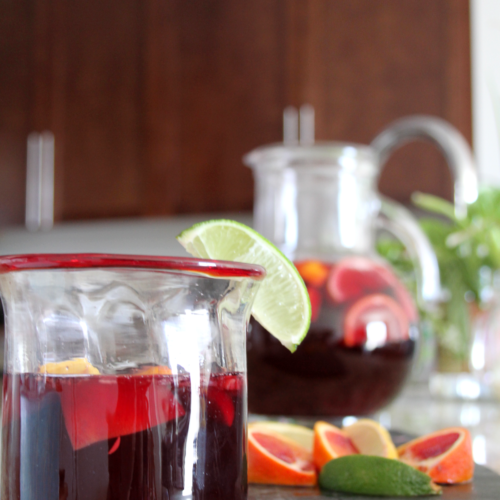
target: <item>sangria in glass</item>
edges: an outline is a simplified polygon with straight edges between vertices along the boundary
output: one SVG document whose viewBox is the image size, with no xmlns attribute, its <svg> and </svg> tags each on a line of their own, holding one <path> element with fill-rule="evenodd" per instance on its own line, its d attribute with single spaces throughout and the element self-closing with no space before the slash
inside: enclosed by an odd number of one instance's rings
<svg viewBox="0 0 500 500">
<path fill-rule="evenodd" d="M 44 500 L 246 499 L 247 492 L 246 465 L 246 392 L 245 333 L 255 292 L 266 271 L 258 266 L 181 258 L 85 254 L 76 255 L 36 255 L 0 257 L 0 283 L 6 323 L 6 367 L 3 386 L 1 500 L 25 499 Z"/>
</svg>

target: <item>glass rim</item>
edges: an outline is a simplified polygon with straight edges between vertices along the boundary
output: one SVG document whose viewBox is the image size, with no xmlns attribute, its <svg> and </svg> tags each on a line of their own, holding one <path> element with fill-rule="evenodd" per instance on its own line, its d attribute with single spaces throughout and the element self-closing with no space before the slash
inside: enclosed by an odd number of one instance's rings
<svg viewBox="0 0 500 500">
<path fill-rule="evenodd" d="M 0 256 L 0 274 L 32 270 L 84 269 L 113 268 L 124 268 L 150 270 L 184 272 L 203 275 L 215 278 L 250 278 L 256 280 L 262 280 L 266 275 L 266 269 L 259 265 L 228 261 L 201 259 L 186 257 L 158 256 L 97 253 L 56 253 L 45 254 L 25 254 Z"/>
</svg>

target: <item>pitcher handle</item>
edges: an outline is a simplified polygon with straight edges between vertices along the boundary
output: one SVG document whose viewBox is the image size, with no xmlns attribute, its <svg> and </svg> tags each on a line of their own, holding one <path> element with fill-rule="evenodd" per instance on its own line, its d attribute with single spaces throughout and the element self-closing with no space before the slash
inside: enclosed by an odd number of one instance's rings
<svg viewBox="0 0 500 500">
<path fill-rule="evenodd" d="M 414 264 L 416 271 L 418 296 L 418 300 L 421 306 L 427 307 L 442 300 L 443 294 L 441 289 L 439 267 L 436 255 L 429 240 L 410 211 L 398 203 L 381 196 L 380 198 L 381 204 L 379 213 L 376 221 L 378 228 L 388 231 L 398 238 L 405 246 Z"/>
<path fill-rule="evenodd" d="M 467 212 L 467 204 L 475 202 L 478 192 L 478 183 L 476 170 L 471 150 L 466 140 L 458 130 L 446 121 L 435 117 L 417 115 L 397 120 L 384 130 L 373 140 L 371 145 L 377 154 L 380 170 L 392 151 L 398 147 L 414 139 L 426 139 L 435 144 L 441 151 L 446 159 L 454 180 L 454 194 L 455 212 L 457 217 L 464 217 Z"/>
</svg>

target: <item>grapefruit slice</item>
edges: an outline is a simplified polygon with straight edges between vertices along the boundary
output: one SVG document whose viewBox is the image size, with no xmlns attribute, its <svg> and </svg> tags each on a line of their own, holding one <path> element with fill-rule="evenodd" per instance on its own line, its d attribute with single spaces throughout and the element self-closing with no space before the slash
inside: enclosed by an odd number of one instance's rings
<svg viewBox="0 0 500 500">
<path fill-rule="evenodd" d="M 319 421 L 314 426 L 314 442 L 313 455 L 314 463 L 319 470 L 329 461 L 343 456 L 360 453 L 352 441 L 343 431 L 335 426 L 325 422 Z"/>
<path fill-rule="evenodd" d="M 467 429 L 460 427 L 454 427 L 441 430 L 413 440 L 397 448 L 400 460 L 428 474 L 434 482 L 442 484 L 452 484 L 470 481 L 473 477 L 474 467 L 471 438 Z"/>
<path fill-rule="evenodd" d="M 295 262 L 294 264 L 306 284 L 319 288 L 323 286 L 328 276 L 329 272 L 329 267 L 321 262 L 313 260 L 306 260 L 308 261 Z"/>
<path fill-rule="evenodd" d="M 255 424 L 250 424 L 248 431 L 248 481 L 251 483 L 298 486 L 312 486 L 316 484 L 317 476 L 310 451 L 293 440 L 279 433 Z"/>
<path fill-rule="evenodd" d="M 147 375 L 140 377 L 122 375 L 118 376 L 94 375 L 79 377 L 60 377 L 58 381 L 63 415 L 69 437 L 74 449 L 77 450 L 97 442 L 149 429 L 173 419 L 181 417 L 186 413 L 170 389 L 171 385 L 157 376 Z"/>
<path fill-rule="evenodd" d="M 380 292 L 389 287 L 393 286 L 397 283 L 397 279 L 393 273 L 385 266 L 371 259 L 360 256 L 343 258 L 332 267 L 327 283 L 327 288 L 330 298 L 336 303 L 343 303 L 357 298 L 368 293 Z"/>
<path fill-rule="evenodd" d="M 388 431 L 377 422 L 370 419 L 361 419 L 343 429 L 345 435 L 349 437 L 361 454 L 382 457 L 390 459 L 398 459 L 398 454 L 391 437 Z"/>
<path fill-rule="evenodd" d="M 306 286 L 309 294 L 311 305 L 311 321 L 315 321 L 318 317 L 320 311 L 322 300 L 321 292 L 315 288 L 310 286 Z"/>
<path fill-rule="evenodd" d="M 409 337 L 409 320 L 401 306 L 392 298 L 387 295 L 381 294 L 374 294 L 363 297 L 352 305 L 348 310 L 344 319 L 344 342 L 346 346 L 351 347 L 365 344 L 370 350 L 383 345 L 388 342 L 393 342 L 407 340 Z"/>
</svg>

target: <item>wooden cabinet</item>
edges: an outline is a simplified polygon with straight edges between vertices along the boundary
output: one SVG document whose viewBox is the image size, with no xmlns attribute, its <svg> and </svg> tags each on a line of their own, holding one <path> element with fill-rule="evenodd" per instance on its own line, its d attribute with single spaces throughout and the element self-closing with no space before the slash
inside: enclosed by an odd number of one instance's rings
<svg viewBox="0 0 500 500">
<path fill-rule="evenodd" d="M 253 197 L 252 173 L 241 163 L 242 155 L 258 145 L 281 140 L 282 112 L 286 105 L 312 104 L 316 110 L 316 138 L 368 142 L 393 119 L 414 113 L 437 115 L 450 121 L 471 141 L 469 30 L 468 0 L 255 0 L 248 2 L 217 0 L 0 0 L 0 224 L 23 222 L 27 135 L 32 131 L 52 130 L 56 139 L 56 218 L 60 220 L 102 217 L 154 215 L 251 209 Z M 412 144 L 397 151 L 381 177 L 381 190 L 405 202 L 415 188 L 451 197 L 451 182 L 442 159 L 432 146 Z"/>
</svg>

